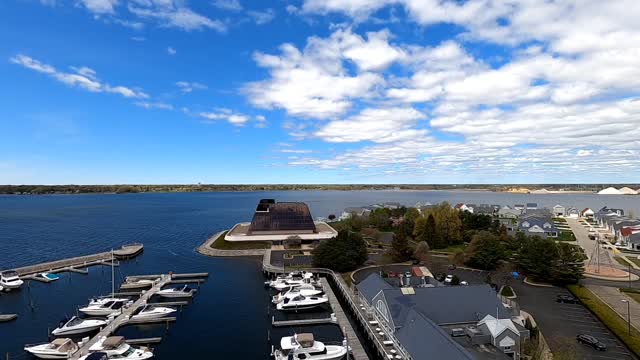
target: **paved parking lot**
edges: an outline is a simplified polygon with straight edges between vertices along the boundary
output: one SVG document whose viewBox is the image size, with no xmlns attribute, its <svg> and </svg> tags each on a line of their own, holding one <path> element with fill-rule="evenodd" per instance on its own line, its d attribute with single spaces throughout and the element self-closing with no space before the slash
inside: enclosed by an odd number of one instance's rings
<svg viewBox="0 0 640 360">
<path fill-rule="evenodd" d="M 558 294 L 570 295 L 567 289 L 559 288 L 535 287 L 522 283 L 511 284 L 519 297 L 515 300 L 520 304 L 521 309 L 532 314 L 538 323 L 552 351 L 569 355 L 574 354 L 576 359 L 589 359 L 618 360 L 637 359 L 602 323 L 581 304 L 572 304 L 556 303 L 556 298 Z M 597 351 L 586 345 L 578 344 L 574 337 L 579 334 L 588 334 L 596 337 L 607 346 L 607 350 L 603 352 Z"/>
</svg>

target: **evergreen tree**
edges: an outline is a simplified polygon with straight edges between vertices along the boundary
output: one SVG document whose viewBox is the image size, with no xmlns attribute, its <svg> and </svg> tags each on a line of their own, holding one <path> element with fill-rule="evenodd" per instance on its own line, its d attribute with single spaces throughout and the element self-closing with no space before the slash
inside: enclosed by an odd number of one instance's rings
<svg viewBox="0 0 640 360">
<path fill-rule="evenodd" d="M 338 272 L 346 272 L 354 270 L 365 262 L 368 257 L 366 243 L 360 234 L 346 230 L 341 230 L 336 237 L 320 243 L 313 251 L 313 265 L 316 267 L 328 268 Z"/>
<path fill-rule="evenodd" d="M 392 256 L 395 262 L 401 262 L 405 261 L 409 259 L 411 254 L 411 248 L 410 250 L 407 237 L 403 231 L 399 231 L 396 235 L 395 233 L 392 243 Z"/>
</svg>

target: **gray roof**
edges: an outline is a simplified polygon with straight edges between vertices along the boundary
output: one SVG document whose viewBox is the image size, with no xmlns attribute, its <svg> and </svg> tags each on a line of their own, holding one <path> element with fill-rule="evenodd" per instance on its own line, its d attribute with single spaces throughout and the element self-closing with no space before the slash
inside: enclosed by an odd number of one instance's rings
<svg viewBox="0 0 640 360">
<path fill-rule="evenodd" d="M 636 233 L 634 233 L 629 236 L 629 242 L 635 244 L 640 243 L 640 232 Z"/>
<path fill-rule="evenodd" d="M 474 356 L 456 342 L 442 329 L 432 321 L 422 315 L 414 310 L 410 310 L 403 325 L 394 333 L 402 345 L 410 354 L 413 359 L 434 359 L 451 360 L 474 359 Z"/>
<path fill-rule="evenodd" d="M 453 286 L 426 288 L 415 288 L 415 295 L 404 295 L 398 288 L 382 290 L 395 324 L 402 324 L 405 320 L 410 309 L 415 309 L 439 325 L 459 323 L 470 323 L 478 321 L 488 314 L 495 314 L 498 310 L 500 317 L 510 317 L 509 313 L 497 297 L 495 291 L 488 285 L 472 285 L 468 286 Z"/>
<path fill-rule="evenodd" d="M 356 286 L 359 292 L 371 303 L 372 299 L 382 290 L 389 289 L 393 289 L 393 286 L 389 284 L 376 273 L 372 273 L 359 283 Z"/>
</svg>

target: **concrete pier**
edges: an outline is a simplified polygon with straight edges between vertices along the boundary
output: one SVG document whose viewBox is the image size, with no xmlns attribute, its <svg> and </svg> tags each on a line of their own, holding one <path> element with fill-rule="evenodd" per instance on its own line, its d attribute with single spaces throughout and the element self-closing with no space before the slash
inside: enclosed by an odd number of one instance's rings
<svg viewBox="0 0 640 360">
<path fill-rule="evenodd" d="M 334 316 L 335 317 L 325 318 L 308 319 L 292 320 L 275 320 L 275 317 L 272 317 L 272 326 L 276 327 L 297 326 L 313 325 L 330 324 L 336 324 L 338 319 Z"/>
<path fill-rule="evenodd" d="M 47 272 L 56 273 L 68 271 L 87 273 L 86 270 L 78 269 L 98 265 L 106 265 L 111 266 L 111 261 L 112 253 L 111 251 L 101 253 L 58 260 L 13 269 L 21 276 L 25 276 L 32 275 L 43 272 Z M 141 253 L 143 248 L 143 244 L 136 244 L 134 245 L 125 245 L 120 249 L 114 250 L 113 255 L 116 258 L 129 258 L 134 257 Z"/>
</svg>

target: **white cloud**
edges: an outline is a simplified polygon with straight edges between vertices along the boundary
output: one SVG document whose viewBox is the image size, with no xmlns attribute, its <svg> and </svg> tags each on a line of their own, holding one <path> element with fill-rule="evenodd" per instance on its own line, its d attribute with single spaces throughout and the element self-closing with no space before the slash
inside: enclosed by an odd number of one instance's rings
<svg viewBox="0 0 640 360">
<path fill-rule="evenodd" d="M 274 10 L 270 8 L 263 11 L 250 10 L 247 13 L 254 21 L 257 25 L 262 25 L 266 24 L 270 22 L 274 19 L 276 15 Z"/>
<path fill-rule="evenodd" d="M 417 121 L 426 118 L 423 114 L 411 108 L 388 108 L 384 109 L 365 109 L 358 114 L 343 120 L 336 120 L 330 122 L 314 134 L 327 142 L 352 142 L 369 141 L 383 143 L 409 139 L 424 136 L 427 132 L 424 130 L 413 129 Z"/>
<path fill-rule="evenodd" d="M 197 82 L 179 81 L 174 84 L 180 89 L 181 92 L 185 93 L 189 93 L 195 90 L 203 90 L 207 89 L 207 86 L 203 84 Z"/>
<path fill-rule="evenodd" d="M 174 109 L 173 105 L 167 103 L 159 102 L 154 102 L 138 101 L 140 102 L 135 102 L 135 105 L 147 109 L 173 110 Z"/>
<path fill-rule="evenodd" d="M 79 0 L 86 9 L 95 14 L 115 14 L 115 8 L 119 2 L 118 0 Z"/>
<path fill-rule="evenodd" d="M 239 0 L 216 0 L 212 2 L 212 5 L 217 8 L 224 10 L 235 11 L 241 11 L 243 8 Z"/>
<path fill-rule="evenodd" d="M 299 9 L 299 8 L 293 5 L 287 5 L 286 8 L 287 13 L 291 14 L 295 14 L 298 13 Z"/>
<path fill-rule="evenodd" d="M 196 114 L 199 118 L 205 119 L 206 122 L 213 123 L 221 120 L 226 121 L 231 124 L 235 126 L 243 126 L 252 119 L 251 116 L 235 112 L 229 109 L 221 108 L 211 112 L 204 111 Z"/>
<path fill-rule="evenodd" d="M 68 73 L 59 71 L 52 66 L 22 54 L 19 54 L 10 58 L 10 62 L 14 63 L 35 71 L 46 74 L 63 83 L 72 87 L 77 87 L 92 92 L 98 92 L 115 93 L 128 98 L 135 98 L 144 99 L 150 97 L 141 90 L 123 86 L 114 86 L 104 83 L 97 79 L 96 73 L 93 69 L 86 67 L 72 67 L 73 73 Z"/>
<path fill-rule="evenodd" d="M 167 50 L 166 48 L 168 54 L 171 55 L 175 55 L 177 52 L 173 47 L 169 46 L 168 48 L 167 46 Z"/>
<path fill-rule="evenodd" d="M 129 12 L 143 19 L 150 19 L 159 21 L 161 26 L 172 27 L 178 28 L 187 31 L 210 29 L 220 32 L 225 32 L 227 28 L 225 24 L 219 20 L 213 19 L 195 12 L 184 5 L 183 1 L 171 0 L 135 0 L 129 3 L 128 8 Z"/>
</svg>

